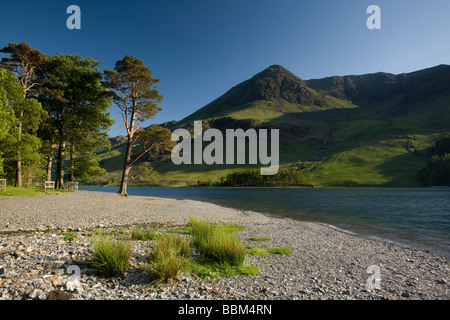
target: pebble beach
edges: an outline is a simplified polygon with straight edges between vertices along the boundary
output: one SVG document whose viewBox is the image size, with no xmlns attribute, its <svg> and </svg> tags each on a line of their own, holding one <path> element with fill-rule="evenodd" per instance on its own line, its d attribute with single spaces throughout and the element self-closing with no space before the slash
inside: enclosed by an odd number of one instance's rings
<svg viewBox="0 0 450 320">
<path fill-rule="evenodd" d="M 75 192 L 69 193 L 28 197 L 0 197 L 0 300 L 46 300 L 55 292 L 63 292 L 66 298 L 74 300 L 182 300 L 236 299 L 241 300 L 316 300 L 320 299 L 345 300 L 446 300 L 450 298 L 449 276 L 450 266 L 448 259 L 432 252 L 421 251 L 384 241 L 369 239 L 324 225 L 283 218 L 255 212 L 232 209 L 205 202 L 148 197 L 122 197 L 116 194 L 97 192 Z M 149 275 L 141 267 L 147 263 L 148 255 L 154 245 L 154 241 L 133 241 L 131 262 L 124 275 L 119 277 L 100 277 L 89 265 L 91 237 L 84 235 L 87 231 L 119 229 L 129 231 L 133 226 L 141 224 L 164 228 L 183 227 L 188 223 L 190 215 L 216 223 L 243 225 L 246 229 L 237 233 L 244 244 L 261 248 L 286 247 L 292 250 L 292 255 L 271 254 L 267 256 L 247 255 L 245 264 L 257 266 L 260 275 L 243 275 L 209 280 L 190 274 L 181 274 L 179 279 L 168 284 L 154 284 L 149 281 Z M 367 287 L 372 274 L 367 270 L 374 266 L 379 270 L 377 288 Z M 80 270 L 77 285 L 73 285 L 69 271 L 72 265 Z M 260 242 L 250 240 L 251 237 L 267 237 L 270 241 Z M 68 240 L 64 232 L 74 232 L 73 238 Z"/>
</svg>

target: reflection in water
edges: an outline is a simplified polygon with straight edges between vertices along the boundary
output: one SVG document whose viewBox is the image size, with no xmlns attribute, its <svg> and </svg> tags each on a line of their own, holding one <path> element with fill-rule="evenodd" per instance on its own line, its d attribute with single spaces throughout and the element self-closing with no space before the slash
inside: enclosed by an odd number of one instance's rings
<svg viewBox="0 0 450 320">
<path fill-rule="evenodd" d="M 128 195 L 163 197 L 206 201 L 229 207 L 273 214 L 278 216 L 291 218 L 303 221 L 310 221 L 323 223 L 370 237 L 376 237 L 398 242 L 421 249 L 429 250 L 450 257 L 450 188 L 292 188 L 176 188 L 128 187 Z M 84 187 L 79 190 L 118 192 L 118 187 Z"/>
</svg>

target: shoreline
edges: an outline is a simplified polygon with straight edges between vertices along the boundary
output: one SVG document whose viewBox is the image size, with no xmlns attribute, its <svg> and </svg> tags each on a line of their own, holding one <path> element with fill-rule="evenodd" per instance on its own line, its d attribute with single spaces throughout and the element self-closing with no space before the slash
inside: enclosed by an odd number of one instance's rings
<svg viewBox="0 0 450 320">
<path fill-rule="evenodd" d="M 127 196 L 130 197 L 140 197 L 170 200 L 184 201 L 184 200 L 197 202 L 214 205 L 222 208 L 252 213 L 261 214 L 276 219 L 287 219 L 296 222 L 301 222 L 317 224 L 331 229 L 335 231 L 369 240 L 384 242 L 407 249 L 425 252 L 441 256 L 444 258 L 449 259 L 449 257 L 438 250 L 429 250 L 410 244 L 373 235 L 366 235 L 345 229 L 326 223 L 314 221 L 303 221 L 288 217 L 279 216 L 268 212 L 260 212 L 235 208 L 220 204 L 203 200 L 192 200 L 181 198 L 153 197 L 155 196 Z M 33 233 L 37 231 L 44 233 L 66 231 L 79 231 L 80 228 L 58 228 L 46 229 L 40 228 L 37 230 L 24 230 L 20 229 L 16 230 L 4 230 L 0 229 L 0 237 L 4 235 L 9 236 Z M 107 228 L 129 228 L 130 224 L 126 224 L 122 225 L 116 225 L 110 226 Z M 84 232 L 106 227 L 104 226 L 97 226 L 90 229 L 83 230 Z M 98 191 L 85 191 L 88 192 L 100 192 Z"/>
<path fill-rule="evenodd" d="M 0 299 L 30 299 L 43 298 L 52 289 L 68 291 L 66 287 L 68 275 L 61 274 L 61 270 L 72 264 L 79 264 L 81 268 L 81 289 L 69 292 L 75 299 L 303 299 L 450 299 L 448 277 L 450 269 L 449 260 L 441 255 L 406 247 L 378 239 L 368 239 L 360 235 L 319 223 L 299 221 L 269 214 L 238 210 L 201 201 L 135 196 L 124 198 L 112 193 L 90 191 L 68 194 L 9 199 L 0 202 L 0 263 Z M 190 215 L 216 223 L 240 224 L 246 228 L 238 233 L 244 244 L 263 248 L 288 246 L 293 252 L 292 256 L 271 255 L 267 257 L 247 255 L 247 263 L 256 265 L 260 270 L 260 275 L 207 280 L 191 275 L 183 275 L 179 281 L 159 287 L 149 285 L 145 272 L 139 272 L 137 267 L 143 263 L 153 244 L 140 241 L 133 241 L 134 251 L 132 265 L 124 276 L 111 279 L 96 276 L 88 266 L 89 237 L 81 236 L 81 232 L 96 229 L 110 229 L 119 226 L 126 228 L 140 223 L 173 226 L 182 226 L 186 224 Z M 366 285 L 368 277 L 367 268 L 374 265 L 381 267 L 381 290 L 368 291 Z M 75 241 L 67 241 L 56 230 L 76 230 Z M 248 240 L 251 236 L 270 237 L 270 242 L 256 242 Z M 54 232 L 43 232 L 49 225 Z M 115 284 L 114 288 L 107 287 L 111 281 Z M 25 233 L 13 234 L 3 234 L 17 231 Z"/>
<path fill-rule="evenodd" d="M 388 242 L 402 247 L 436 254 L 444 257 L 450 260 L 450 253 L 449 249 L 437 247 L 430 248 L 425 243 L 418 241 L 413 238 L 408 239 L 404 238 L 386 237 L 372 233 L 365 234 L 363 230 L 351 230 L 351 227 L 342 227 L 326 222 L 317 221 L 313 219 L 301 220 L 294 217 L 288 217 L 265 211 L 255 211 L 253 212 L 264 214 L 274 218 L 285 218 L 292 219 L 295 221 L 299 221 L 315 223 L 330 227 L 336 230 L 359 236 L 371 240 Z M 210 199 L 206 199 L 204 200 L 192 200 L 216 205 L 226 208 L 238 210 L 247 210 L 236 206 L 229 206 Z M 415 189 L 420 188 L 449 189 L 449 187 L 443 186 L 435 186 L 431 187 L 379 187 L 382 189 L 390 188 L 399 189 Z M 303 187 L 251 187 L 252 189 L 257 188 L 265 189 L 269 188 L 280 189 L 290 189 L 305 188 Z M 249 187 L 227 187 L 206 186 L 192 187 L 193 188 L 228 188 L 237 189 L 241 188 L 246 189 Z M 322 188 L 356 188 L 360 189 L 366 187 L 352 186 L 325 186 Z M 157 197 L 163 199 L 190 200 L 190 198 L 177 197 Z M 85 190 L 83 191 L 96 192 L 111 192 L 109 191 L 93 191 Z M 356 229 L 361 228 L 365 224 L 358 224 Z M 86 186 L 86 188 L 98 188 L 94 186 Z M 146 197 L 146 195 L 136 195 L 139 197 Z M 135 188 L 139 188 L 142 186 L 130 186 Z M 111 188 L 111 186 L 102 186 L 107 188 Z M 162 188 L 158 186 L 152 186 L 156 188 Z M 180 187 L 189 189 L 190 187 Z M 372 186 L 368 186 L 367 188 L 372 188 Z M 374 188 L 379 189 L 375 185 Z"/>
</svg>

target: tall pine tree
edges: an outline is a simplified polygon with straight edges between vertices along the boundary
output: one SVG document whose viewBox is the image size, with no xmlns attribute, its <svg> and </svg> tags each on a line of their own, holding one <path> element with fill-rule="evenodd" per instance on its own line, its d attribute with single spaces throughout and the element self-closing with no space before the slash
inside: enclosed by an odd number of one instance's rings
<svg viewBox="0 0 450 320">
<path fill-rule="evenodd" d="M 112 90 L 113 101 L 120 110 L 122 115 L 127 134 L 127 145 L 123 168 L 121 183 L 119 191 L 120 195 L 127 196 L 127 187 L 130 170 L 135 163 L 145 154 L 155 147 L 166 148 L 170 148 L 171 144 L 171 134 L 169 130 L 158 126 L 151 126 L 145 129 L 141 127 L 145 120 L 153 118 L 161 109 L 158 105 L 162 100 L 162 96 L 156 89 L 160 80 L 153 78 L 151 70 L 147 67 L 143 61 L 135 57 L 126 55 L 122 60 L 117 61 L 114 70 L 105 70 L 105 86 Z M 133 148 L 139 140 L 141 143 L 139 154 L 133 155 Z"/>
</svg>

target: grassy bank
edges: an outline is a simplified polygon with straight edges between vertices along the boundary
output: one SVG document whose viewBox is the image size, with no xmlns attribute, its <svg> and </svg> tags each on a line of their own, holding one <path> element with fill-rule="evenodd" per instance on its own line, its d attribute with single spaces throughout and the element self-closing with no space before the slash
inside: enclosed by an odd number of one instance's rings
<svg viewBox="0 0 450 320">
<path fill-rule="evenodd" d="M 66 190 L 62 189 L 51 190 L 46 192 L 40 189 L 36 189 L 35 187 L 25 187 L 19 188 L 15 187 L 7 186 L 5 191 L 0 191 L 0 198 L 3 196 L 19 196 L 23 197 L 28 196 L 45 195 L 49 195 L 68 192 Z"/>
</svg>

